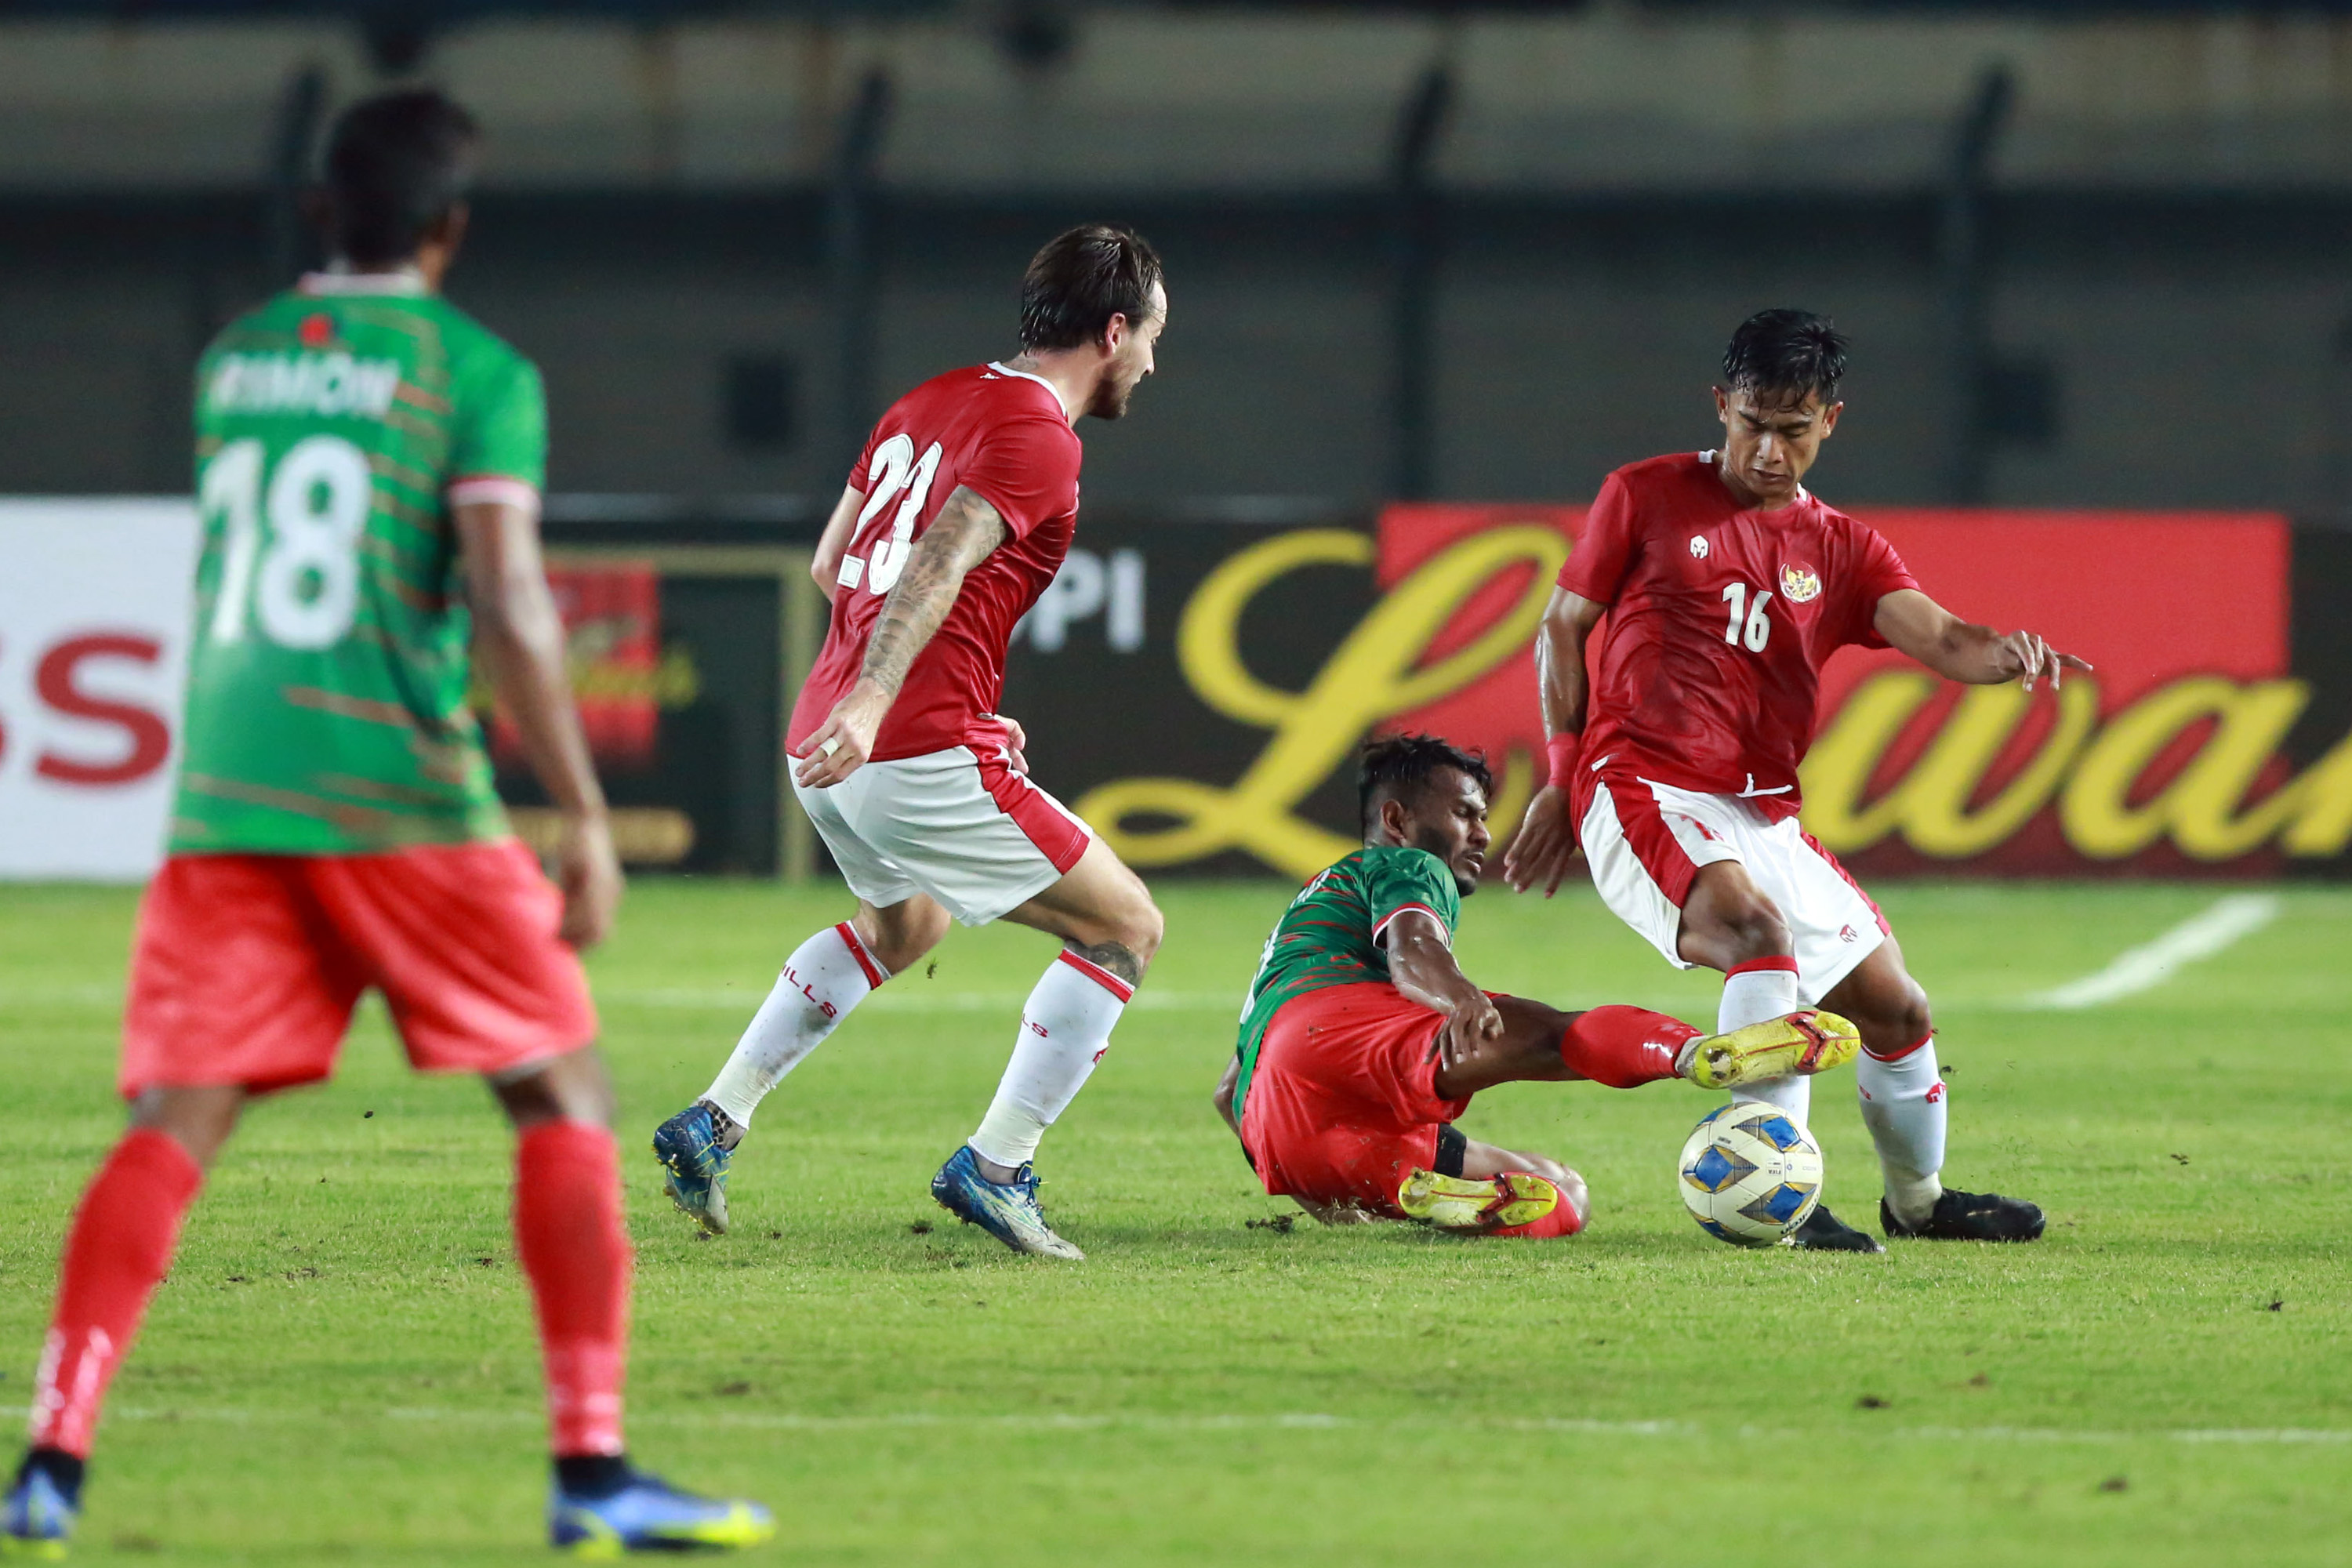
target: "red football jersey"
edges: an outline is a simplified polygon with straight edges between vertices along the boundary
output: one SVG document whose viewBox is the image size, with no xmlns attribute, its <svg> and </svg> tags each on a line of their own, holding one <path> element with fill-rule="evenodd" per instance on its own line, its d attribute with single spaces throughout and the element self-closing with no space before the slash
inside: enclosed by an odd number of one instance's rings
<svg viewBox="0 0 2352 1568">
<path fill-rule="evenodd" d="M 826 640 L 793 711 L 787 744 L 794 755 L 858 677 L 882 605 L 921 533 L 959 485 L 971 489 L 996 510 L 1007 528 L 1007 538 L 966 576 L 945 622 L 915 660 L 878 732 L 871 760 L 900 759 L 971 743 L 992 746 L 1003 739 L 1000 728 L 981 720 L 1000 700 L 1006 651 L 1013 627 L 1058 573 L 1075 533 L 1082 447 L 1055 392 L 1040 378 L 994 363 L 947 372 L 908 393 L 877 423 L 849 481 L 866 497 L 839 572 Z"/>
<path fill-rule="evenodd" d="M 1879 534 L 1804 493 L 1780 510 L 1742 508 L 1718 479 L 1713 452 L 1664 456 L 1618 469 L 1605 481 L 1558 580 L 1561 587 L 1612 608 L 1601 625 L 1580 752 L 1580 816 L 1600 766 L 1699 793 L 1744 795 L 1775 821 L 1799 810 L 1798 765 L 1812 741 L 1821 668 L 1843 645 L 1887 646 L 1873 628 L 1877 604 L 1887 593 L 1917 585 L 1894 550 Z"/>
</svg>

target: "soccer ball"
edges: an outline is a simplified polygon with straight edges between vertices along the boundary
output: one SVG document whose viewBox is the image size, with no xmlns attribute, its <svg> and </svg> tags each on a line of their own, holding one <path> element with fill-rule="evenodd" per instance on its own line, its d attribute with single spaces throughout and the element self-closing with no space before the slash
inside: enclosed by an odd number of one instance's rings
<svg viewBox="0 0 2352 1568">
<path fill-rule="evenodd" d="M 1822 1152 L 1807 1131 L 1785 1112 L 1766 1101 L 1724 1105 L 1703 1118 L 1688 1139 L 1680 1155 L 1678 1189 L 1699 1226 L 1718 1239 L 1736 1246 L 1764 1247 L 1779 1243 L 1811 1214 L 1817 1201 L 1823 1171 Z"/>
</svg>

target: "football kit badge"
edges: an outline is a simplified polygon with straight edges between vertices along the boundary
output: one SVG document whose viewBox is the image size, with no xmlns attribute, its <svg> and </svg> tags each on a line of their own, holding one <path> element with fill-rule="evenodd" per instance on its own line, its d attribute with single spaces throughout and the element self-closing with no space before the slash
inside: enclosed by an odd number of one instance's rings
<svg viewBox="0 0 2352 1568">
<path fill-rule="evenodd" d="M 1784 563 L 1780 573 L 1780 585 L 1784 600 L 1793 603 L 1807 603 L 1817 597 L 1822 590 L 1820 575 L 1808 565 L 1798 563 Z"/>
</svg>

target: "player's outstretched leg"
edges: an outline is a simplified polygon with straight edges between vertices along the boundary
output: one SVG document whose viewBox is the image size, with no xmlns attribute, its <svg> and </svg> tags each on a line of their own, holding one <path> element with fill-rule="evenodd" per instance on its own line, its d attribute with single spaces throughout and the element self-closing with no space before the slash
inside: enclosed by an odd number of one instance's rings
<svg viewBox="0 0 2352 1568">
<path fill-rule="evenodd" d="M 1704 1088 L 1721 1089 L 1831 1070 L 1854 1059 L 1860 1045 L 1857 1026 L 1827 1010 L 1805 1009 L 1711 1037 L 1675 1018 L 1643 1008 L 1611 1005 L 1569 1014 L 1523 997 L 1495 996 L 1505 1026 L 1500 1036 L 1459 1048 L 1440 1064 L 1432 1084 L 1446 1099 L 1465 1098 L 1504 1082 L 1583 1079 L 1626 1089 L 1667 1078 L 1684 1077 Z"/>
<path fill-rule="evenodd" d="M 1857 1026 L 1833 1013 L 1806 1008 L 1790 1015 L 1696 1041 L 1687 1049 L 1685 1075 L 1702 1088 L 1723 1089 L 1796 1075 L 1812 1076 L 1853 1062 L 1861 1049 Z"/>
<path fill-rule="evenodd" d="M 709 1235 L 728 1230 L 727 1182 L 732 1152 L 745 1136 L 759 1102 L 829 1036 L 867 994 L 937 945 L 948 924 L 948 912 L 928 897 L 919 895 L 884 909 L 862 901 L 856 917 L 811 936 L 788 959 L 778 979 L 710 1087 L 696 1102 L 660 1124 L 651 1144 L 673 1203 Z"/>
<path fill-rule="evenodd" d="M 622 1221 L 617 1150 L 608 1124 L 612 1097 L 604 1067 L 592 1047 L 552 1058 L 520 1077 L 493 1079 L 493 1088 L 518 1131 L 514 1219 L 519 1258 L 531 1286 L 545 1364 L 553 1478 L 548 1517 L 551 1544 L 584 1556 L 753 1545 L 773 1534 L 772 1516 L 754 1502 L 701 1498 L 631 1467 L 623 1442 L 622 1415 L 632 1253 Z"/>
<path fill-rule="evenodd" d="M 232 1131 L 246 1096 L 238 1088 L 147 1089 L 133 1106 L 133 1122 L 85 1191 L 66 1242 L 54 1310 L 36 1378 L 28 1446 L 0 1514 L 0 1551 L 37 1558 L 61 1559 L 79 1513 L 86 1463 L 105 1392 L 138 1331 L 150 1298 L 169 1269 L 182 1221 L 202 1186 L 205 1167 Z"/>
<path fill-rule="evenodd" d="M 965 1145 L 948 1159 L 930 1184 L 934 1200 L 967 1223 L 978 1225 L 1016 1251 L 1075 1259 L 1085 1255 L 1049 1226 L 1038 1204 L 1033 1158 L 1044 1133 L 1066 1109 L 1108 1047 L 1110 1036 L 1159 945 L 1164 922 L 1141 881 L 1100 840 L 1094 840 L 1066 875 L 1006 917 L 1063 938 L 1066 944 L 1028 997 L 1013 1054 L 987 1114 Z"/>
<path fill-rule="evenodd" d="M 2046 1222 L 2039 1207 L 2026 1201 L 1945 1188 L 1939 1178 L 1947 1142 L 1948 1096 L 1939 1075 L 1927 997 L 1905 968 L 1899 944 L 1891 936 L 1832 991 L 1827 1002 L 1854 1017 L 1862 1031 L 1863 1053 L 1857 1062 L 1856 1081 L 1862 1113 L 1879 1153 L 1885 1183 L 1880 1222 L 1888 1237 L 2028 1242 L 2042 1236 Z"/>
</svg>

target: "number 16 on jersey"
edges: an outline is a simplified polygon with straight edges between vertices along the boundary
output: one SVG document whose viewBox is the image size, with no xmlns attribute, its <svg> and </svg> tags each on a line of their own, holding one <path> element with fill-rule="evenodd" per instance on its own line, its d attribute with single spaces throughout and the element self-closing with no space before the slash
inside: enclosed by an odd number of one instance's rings
<svg viewBox="0 0 2352 1568">
<path fill-rule="evenodd" d="M 1771 626 L 1765 609 L 1774 595 L 1770 591 L 1754 591 L 1751 602 L 1749 585 L 1736 581 L 1726 584 L 1721 595 L 1730 608 L 1724 640 L 1733 647 L 1744 646 L 1751 652 L 1761 652 L 1768 647 Z"/>
</svg>

